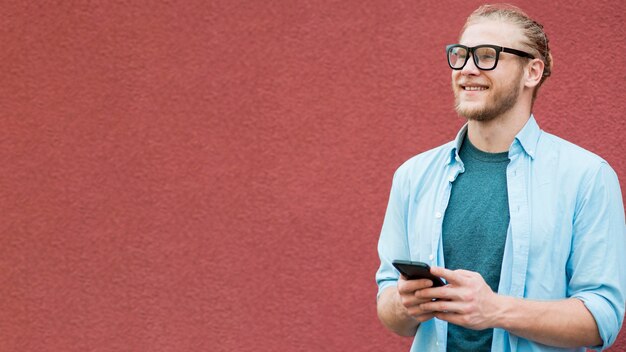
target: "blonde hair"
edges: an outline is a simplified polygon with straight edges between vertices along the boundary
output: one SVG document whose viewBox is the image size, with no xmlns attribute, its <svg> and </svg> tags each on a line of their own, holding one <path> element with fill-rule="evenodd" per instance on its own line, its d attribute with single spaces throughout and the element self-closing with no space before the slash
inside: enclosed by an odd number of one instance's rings
<svg viewBox="0 0 626 352">
<path fill-rule="evenodd" d="M 540 81 L 533 93 L 533 102 L 535 99 L 539 88 L 543 83 L 551 74 L 553 65 L 553 61 L 549 46 L 549 41 L 542 25 L 532 19 L 523 11 L 518 7 L 508 4 L 489 4 L 481 6 L 472 13 L 467 19 L 461 33 L 463 33 L 468 26 L 481 19 L 494 19 L 504 21 L 519 26 L 522 30 L 527 40 L 524 44 L 530 48 L 533 55 L 543 61 L 544 65 L 544 70 Z"/>
</svg>

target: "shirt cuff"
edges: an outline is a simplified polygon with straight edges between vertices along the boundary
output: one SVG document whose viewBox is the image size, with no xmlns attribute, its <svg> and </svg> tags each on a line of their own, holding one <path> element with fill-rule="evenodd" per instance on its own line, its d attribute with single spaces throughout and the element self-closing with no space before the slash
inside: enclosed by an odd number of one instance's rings
<svg viewBox="0 0 626 352">
<path fill-rule="evenodd" d="M 594 318 L 601 338 L 604 343 L 600 346 L 588 346 L 588 348 L 598 351 L 604 350 L 612 345 L 617 338 L 622 322 L 616 315 L 616 311 L 620 309 L 615 308 L 609 301 L 600 295 L 590 292 L 584 292 L 572 296 L 572 298 L 576 298 L 582 301 Z"/>
<path fill-rule="evenodd" d="M 389 287 L 393 287 L 397 286 L 397 280 L 388 280 L 386 281 L 380 282 L 378 286 L 377 300 L 378 300 L 380 296 L 385 289 Z"/>
</svg>

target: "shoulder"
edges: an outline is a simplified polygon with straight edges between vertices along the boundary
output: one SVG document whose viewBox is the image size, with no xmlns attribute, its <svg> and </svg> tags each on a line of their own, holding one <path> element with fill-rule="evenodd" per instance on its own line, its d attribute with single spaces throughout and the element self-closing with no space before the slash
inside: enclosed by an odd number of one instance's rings
<svg viewBox="0 0 626 352">
<path fill-rule="evenodd" d="M 562 187 L 572 183 L 583 186 L 596 182 L 608 182 L 607 177 L 617 180 L 617 175 L 605 159 L 594 153 L 562 138 L 546 132 L 543 132 L 538 144 L 538 152 L 535 161 L 543 170 L 552 170 L 559 176 Z"/>
<path fill-rule="evenodd" d="M 602 157 L 592 152 L 562 138 L 547 132 L 543 131 L 538 143 L 539 152 L 537 156 L 540 158 L 544 157 L 549 158 L 558 158 L 558 166 L 570 169 L 583 170 L 597 170 L 604 165 L 609 165 Z"/>
</svg>

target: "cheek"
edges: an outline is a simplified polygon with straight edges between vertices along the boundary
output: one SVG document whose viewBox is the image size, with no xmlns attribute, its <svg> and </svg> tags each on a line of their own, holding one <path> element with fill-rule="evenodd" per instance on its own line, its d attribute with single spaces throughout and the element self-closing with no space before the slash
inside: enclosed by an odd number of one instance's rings
<svg viewBox="0 0 626 352">
<path fill-rule="evenodd" d="M 461 71 L 453 71 L 451 75 L 451 86 L 454 91 L 456 91 L 460 89 L 458 85 L 459 80 L 460 82 L 461 77 L 459 73 Z"/>
</svg>

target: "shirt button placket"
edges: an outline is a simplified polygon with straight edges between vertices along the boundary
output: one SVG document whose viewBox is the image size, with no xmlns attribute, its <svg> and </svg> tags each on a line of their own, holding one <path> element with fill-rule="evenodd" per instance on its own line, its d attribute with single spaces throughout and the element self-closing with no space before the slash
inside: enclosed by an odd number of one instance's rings
<svg viewBox="0 0 626 352">
<path fill-rule="evenodd" d="M 435 259 L 434 253 L 431 253 L 428 258 L 429 258 L 430 264 L 432 267 L 434 264 L 434 257 Z M 436 219 L 441 220 L 443 216 L 442 212 L 437 211 L 434 215 Z"/>
</svg>

